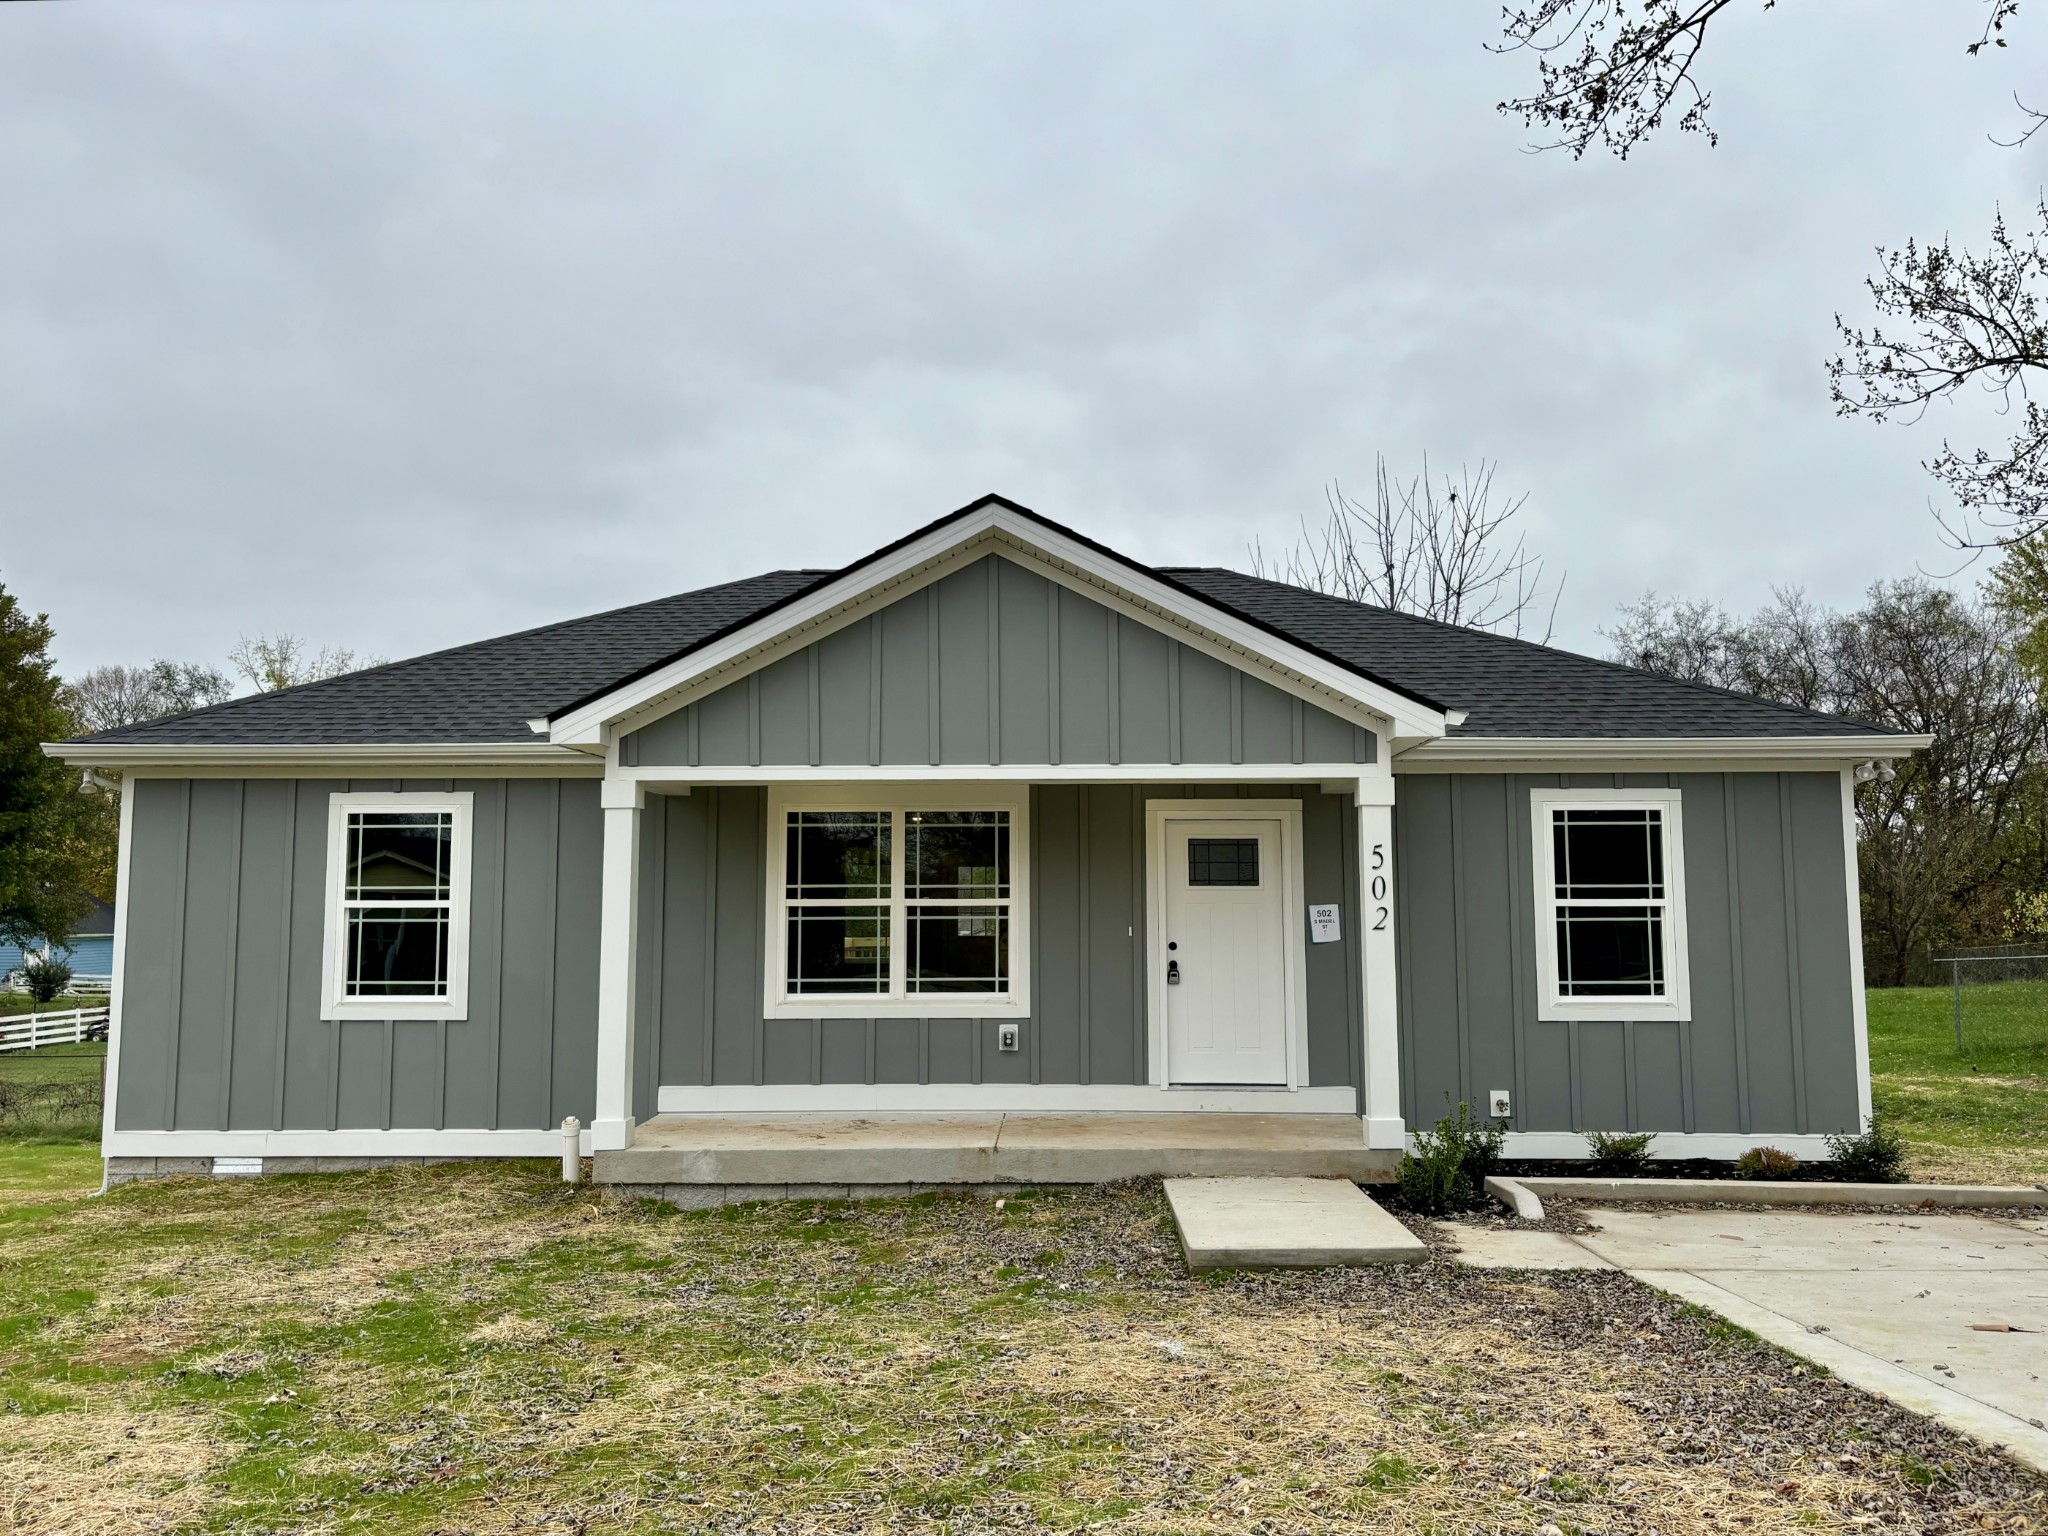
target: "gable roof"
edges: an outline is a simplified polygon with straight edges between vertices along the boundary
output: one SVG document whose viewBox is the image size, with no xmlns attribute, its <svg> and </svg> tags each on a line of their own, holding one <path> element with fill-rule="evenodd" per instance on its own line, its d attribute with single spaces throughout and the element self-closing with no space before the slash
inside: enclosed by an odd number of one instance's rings
<svg viewBox="0 0 2048 1536">
<path fill-rule="evenodd" d="M 1406 684 L 1457 702 L 1467 718 L 1448 733 L 1455 738 L 1828 737 L 1896 734 L 1882 727 L 1700 683 L 1689 682 L 1521 639 L 1347 600 L 1222 568 L 1168 568 L 1165 573 L 1191 589 L 1249 613 L 1336 654 L 1370 657 L 1377 667 Z"/>
<path fill-rule="evenodd" d="M 241 697 L 199 711 L 106 730 L 81 740 L 111 745 L 529 744 L 536 740 L 527 722 L 615 682 L 619 676 L 761 611 L 825 574 L 814 570 L 783 570 L 549 625 L 274 692 Z"/>
<path fill-rule="evenodd" d="M 1135 593 L 1151 593 L 1287 657 L 1354 680 L 1363 696 L 1393 700 L 1422 715 L 1452 716 L 1451 739 L 1780 739 L 1790 741 L 1892 737 L 1886 729 L 1654 674 L 1533 643 L 1365 605 L 1220 568 L 1148 567 L 1000 497 L 990 495 L 838 570 L 784 570 L 516 633 L 277 692 L 238 698 L 200 711 L 105 731 L 67 745 L 61 756 L 95 762 L 93 750 L 372 747 L 487 748 L 566 757 L 537 737 L 532 725 L 598 710 L 609 700 L 650 692 L 722 646 L 738 655 L 752 635 L 771 635 L 881 570 L 943 543 L 944 530 L 967 519 L 1041 533 L 1049 545 L 1084 552 L 1101 569 L 1114 569 Z"/>
</svg>

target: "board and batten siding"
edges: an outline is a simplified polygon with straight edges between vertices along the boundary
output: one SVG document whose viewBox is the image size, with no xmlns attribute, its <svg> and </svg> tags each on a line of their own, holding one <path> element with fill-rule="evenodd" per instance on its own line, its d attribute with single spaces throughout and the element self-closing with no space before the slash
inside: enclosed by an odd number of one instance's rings
<svg viewBox="0 0 2048 1536">
<path fill-rule="evenodd" d="M 989 555 L 622 738 L 621 761 L 628 767 L 1041 764 L 1352 764 L 1373 761 L 1373 733 L 999 556 Z"/>
<path fill-rule="evenodd" d="M 1495 1087 L 1512 1089 L 1516 1131 L 1640 1130 L 1772 1135 L 1856 1130 L 1859 1111 L 1840 777 L 1832 773 L 1704 773 L 1659 775 L 1405 775 L 1399 778 L 1395 820 L 1403 1109 L 1411 1124 L 1430 1125 L 1459 1099 L 1478 1106 Z M 1531 789 L 1552 787 L 1676 788 L 1682 792 L 1691 1021 L 1540 1021 L 1537 1014 Z"/>
<path fill-rule="evenodd" d="M 916 1083 L 1142 1084 L 1148 1081 L 1145 956 L 1145 804 L 1148 799 L 1216 798 L 1223 814 L 1232 798 L 1299 798 L 1302 804 L 1305 900 L 1355 911 L 1357 827 L 1349 796 L 1324 795 L 1317 786 L 1051 786 L 1031 789 L 1030 864 L 1032 1007 L 1016 1053 L 996 1050 L 997 1021 L 969 1019 L 764 1019 L 766 791 L 757 787 L 700 787 L 687 796 L 651 795 L 643 827 L 643 898 L 636 1115 L 651 1114 L 657 1086 Z M 1342 942 L 1307 946 L 1308 1082 L 1316 1086 L 1355 1084 L 1362 1017 L 1354 925 L 1346 922 Z"/>
<path fill-rule="evenodd" d="M 598 923 L 603 838 L 596 779 L 432 780 L 138 779 L 126 786 L 134 799 L 129 867 L 124 871 L 127 930 L 114 1127 L 118 1130 L 540 1129 L 594 1113 Z M 324 1020 L 320 1017 L 329 797 L 344 790 L 472 791 L 474 795 L 468 1019 L 457 1021 Z"/>
</svg>

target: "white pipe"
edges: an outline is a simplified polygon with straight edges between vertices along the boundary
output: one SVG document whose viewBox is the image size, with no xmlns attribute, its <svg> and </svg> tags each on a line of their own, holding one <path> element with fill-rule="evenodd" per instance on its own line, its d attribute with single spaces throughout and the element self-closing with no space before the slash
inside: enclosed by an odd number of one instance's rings
<svg viewBox="0 0 2048 1536">
<path fill-rule="evenodd" d="M 576 1117 L 570 1116 L 564 1119 L 561 1128 L 563 1140 L 562 1159 L 562 1180 L 573 1185 L 581 1182 L 582 1170 L 582 1160 L 580 1150 L 580 1123 Z"/>
</svg>

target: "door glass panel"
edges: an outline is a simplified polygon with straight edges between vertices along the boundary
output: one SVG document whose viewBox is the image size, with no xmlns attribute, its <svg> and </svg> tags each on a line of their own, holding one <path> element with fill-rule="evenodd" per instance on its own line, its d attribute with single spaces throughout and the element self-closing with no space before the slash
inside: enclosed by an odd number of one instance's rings
<svg viewBox="0 0 2048 1536">
<path fill-rule="evenodd" d="M 1259 882 L 1259 840 L 1255 838 L 1190 838 L 1188 845 L 1188 883 L 1190 887 L 1213 886 L 1257 886 Z"/>
</svg>

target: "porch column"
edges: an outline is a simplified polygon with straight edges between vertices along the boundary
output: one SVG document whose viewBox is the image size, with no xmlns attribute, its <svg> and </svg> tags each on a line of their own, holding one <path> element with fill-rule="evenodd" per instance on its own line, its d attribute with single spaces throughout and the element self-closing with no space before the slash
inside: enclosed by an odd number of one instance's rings
<svg viewBox="0 0 2048 1536">
<path fill-rule="evenodd" d="M 1405 1125 L 1401 1111 L 1392 817 L 1396 781 L 1389 771 L 1358 780 L 1355 800 L 1359 832 L 1360 916 L 1364 1024 L 1363 1053 L 1366 1144 L 1373 1149 L 1399 1150 L 1405 1146 Z"/>
<path fill-rule="evenodd" d="M 601 793 L 604 821 L 601 918 L 599 942 L 595 1112 L 591 1130 L 592 1150 L 621 1150 L 632 1145 L 634 1132 L 633 1103 L 641 826 L 644 791 L 638 783 L 606 778 Z"/>
</svg>

